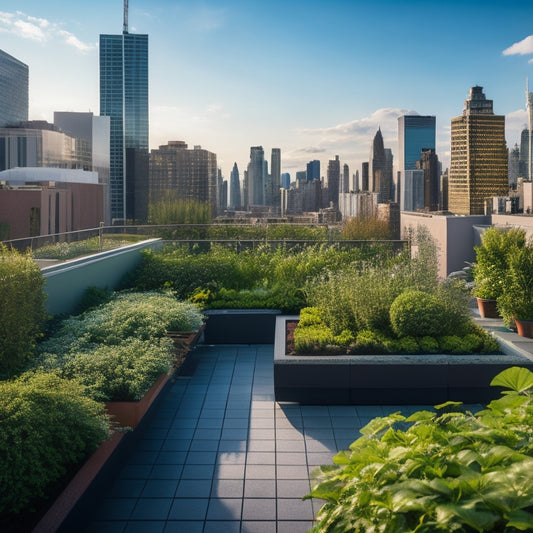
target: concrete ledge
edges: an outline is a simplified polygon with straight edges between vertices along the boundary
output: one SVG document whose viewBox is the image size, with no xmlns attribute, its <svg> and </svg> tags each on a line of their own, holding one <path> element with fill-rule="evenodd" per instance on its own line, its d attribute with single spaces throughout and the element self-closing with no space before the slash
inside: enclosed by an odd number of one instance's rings
<svg viewBox="0 0 533 533">
<path fill-rule="evenodd" d="M 412 404 L 437 404 L 450 400 L 468 403 L 485 403 L 500 396 L 500 389 L 488 386 L 493 377 L 506 368 L 513 366 L 523 366 L 533 371 L 533 358 L 524 347 L 526 343 L 533 351 L 533 341 L 526 340 L 513 333 L 493 332 L 504 354 L 498 355 L 449 355 L 443 354 L 415 355 L 294 356 L 285 354 L 285 321 L 298 319 L 298 316 L 277 316 L 276 321 L 274 356 L 274 384 L 276 401 L 297 402 L 303 404 L 348 404 L 371 405 Z"/>
</svg>

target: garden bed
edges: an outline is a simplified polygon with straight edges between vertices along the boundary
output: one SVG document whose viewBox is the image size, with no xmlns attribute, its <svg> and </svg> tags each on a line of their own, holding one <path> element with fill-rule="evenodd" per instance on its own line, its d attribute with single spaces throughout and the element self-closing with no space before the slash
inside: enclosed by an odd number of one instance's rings
<svg viewBox="0 0 533 533">
<path fill-rule="evenodd" d="M 509 344 L 500 342 L 503 354 L 495 355 L 449 355 L 443 354 L 421 355 L 356 355 L 350 356 L 286 355 L 287 321 L 298 320 L 298 316 L 278 316 L 276 320 L 274 355 L 274 381 L 276 401 L 297 402 L 303 404 L 356 404 L 360 405 L 437 404 L 450 400 L 468 403 L 484 403 L 499 396 L 499 391 L 488 385 L 496 374 L 511 366 L 522 366 L 533 370 L 533 361 L 521 352 L 513 349 Z"/>
</svg>

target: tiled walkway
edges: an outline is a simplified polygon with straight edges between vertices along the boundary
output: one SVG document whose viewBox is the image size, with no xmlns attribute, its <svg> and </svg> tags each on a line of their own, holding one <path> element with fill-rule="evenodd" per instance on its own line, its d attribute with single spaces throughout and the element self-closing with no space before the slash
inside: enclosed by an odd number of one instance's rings
<svg viewBox="0 0 533 533">
<path fill-rule="evenodd" d="M 301 499 L 310 490 L 309 473 L 318 465 L 330 463 L 332 455 L 348 446 L 357 436 L 357 430 L 377 415 L 399 410 L 405 413 L 422 407 L 301 406 L 293 404 L 278 404 L 273 399 L 273 345 L 198 346 L 190 356 L 186 367 L 162 400 L 150 425 L 115 482 L 94 512 L 94 521 L 87 527 L 87 533 L 179 532 L 188 533 L 298 533 L 310 530 L 314 515 L 323 502 Z"/>
</svg>

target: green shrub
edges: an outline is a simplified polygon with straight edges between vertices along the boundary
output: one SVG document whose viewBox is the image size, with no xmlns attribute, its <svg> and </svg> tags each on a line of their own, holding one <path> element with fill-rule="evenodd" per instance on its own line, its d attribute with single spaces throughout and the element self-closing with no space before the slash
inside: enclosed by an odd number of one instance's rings
<svg viewBox="0 0 533 533">
<path fill-rule="evenodd" d="M 146 394 L 161 374 L 166 374 L 171 370 L 174 360 L 172 339 L 168 338 L 145 341 L 134 338 L 123 342 L 117 346 L 102 345 L 90 351 L 84 352 L 76 352 L 63 359 L 54 358 L 50 354 L 43 362 L 48 370 L 55 366 L 55 371 L 62 377 L 77 380 L 87 387 L 88 393 L 97 401 L 138 401 Z"/>
<path fill-rule="evenodd" d="M 431 354 L 439 352 L 439 345 L 438 341 L 434 337 L 428 336 L 424 336 L 418 340 L 420 348 L 421 353 Z"/>
<path fill-rule="evenodd" d="M 388 353 L 390 345 L 388 343 L 389 339 L 381 333 L 373 330 L 362 330 L 357 333 L 355 343 L 351 345 L 351 353 L 356 354 L 379 354 Z"/>
<path fill-rule="evenodd" d="M 308 307 L 300 309 L 299 323 L 298 325 L 302 327 L 321 324 L 323 323 L 322 319 L 320 315 L 320 310 L 315 307 Z"/>
<path fill-rule="evenodd" d="M 47 495 L 51 486 L 84 460 L 109 435 L 109 426 L 103 405 L 88 398 L 82 386 L 74 381 L 64 380 L 53 374 L 24 374 L 17 380 L 0 382 L 0 514 L 6 516 L 30 511 Z"/>
<path fill-rule="evenodd" d="M 362 436 L 350 445 L 350 449 L 333 456 L 333 465 L 322 466 L 314 472 L 311 493 L 303 499 L 316 498 L 326 501 L 318 513 L 312 532 L 321 533 L 352 532 L 366 533 L 383 532 L 389 533 L 482 532 L 533 531 L 533 485 L 530 474 L 533 468 L 533 374 L 527 369 L 515 367 L 505 370 L 492 381 L 491 385 L 504 387 L 504 395 L 476 414 L 467 411 L 457 402 L 450 402 L 436 407 L 436 412 L 420 411 L 407 416 L 397 413 L 373 420 L 361 430 Z"/>
<path fill-rule="evenodd" d="M 111 299 L 113 294 L 111 290 L 94 287 L 88 287 L 85 292 L 80 302 L 79 301 L 77 312 L 82 313 L 93 309 L 106 303 Z"/>
<path fill-rule="evenodd" d="M 421 291 L 406 291 L 398 296 L 391 305 L 390 310 L 390 319 L 393 330 L 398 337 L 411 336 L 420 336 L 424 335 L 433 336 L 439 333 L 441 329 L 442 321 L 443 309 L 434 295 L 425 293 Z"/>
<path fill-rule="evenodd" d="M 323 324 L 304 327 L 297 327 L 294 331 L 294 337 L 295 351 L 300 354 L 321 352 L 325 351 L 328 345 L 332 345 L 334 341 L 334 336 L 332 330 Z"/>
<path fill-rule="evenodd" d="M 0 244 L 0 375 L 5 377 L 12 376 L 21 371 L 32 358 L 36 341 L 42 331 L 46 317 L 45 304 L 44 279 L 39 268 L 30 255 L 9 250 L 4 246 Z"/>
<path fill-rule="evenodd" d="M 348 346 L 352 343 L 354 342 L 355 338 L 352 332 L 348 330 L 343 330 L 339 335 L 335 335 L 333 340 L 334 344 L 344 348 Z"/>
<path fill-rule="evenodd" d="M 415 338 L 411 336 L 405 336 L 397 340 L 398 352 L 404 354 L 415 354 L 420 352 L 419 344 Z"/>
<path fill-rule="evenodd" d="M 466 353 L 462 338 L 456 335 L 447 335 L 439 338 L 439 342 L 440 348 L 442 353 L 453 354 L 459 354 Z"/>
</svg>

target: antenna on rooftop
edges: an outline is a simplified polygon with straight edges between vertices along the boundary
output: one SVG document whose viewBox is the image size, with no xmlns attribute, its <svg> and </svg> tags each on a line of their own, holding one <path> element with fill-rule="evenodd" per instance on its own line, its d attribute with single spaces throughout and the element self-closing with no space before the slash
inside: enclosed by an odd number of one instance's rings
<svg viewBox="0 0 533 533">
<path fill-rule="evenodd" d="M 128 34 L 128 0 L 124 0 L 124 15 L 123 30 L 123 34 Z"/>
</svg>

